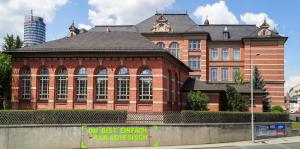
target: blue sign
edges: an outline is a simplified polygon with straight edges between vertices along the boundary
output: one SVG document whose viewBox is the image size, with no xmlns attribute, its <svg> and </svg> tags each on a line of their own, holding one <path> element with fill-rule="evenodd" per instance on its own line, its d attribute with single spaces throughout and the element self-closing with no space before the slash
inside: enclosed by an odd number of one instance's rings
<svg viewBox="0 0 300 149">
<path fill-rule="evenodd" d="M 275 125 L 276 130 L 285 130 L 285 125 L 283 124 L 276 124 L 276 127 Z"/>
</svg>

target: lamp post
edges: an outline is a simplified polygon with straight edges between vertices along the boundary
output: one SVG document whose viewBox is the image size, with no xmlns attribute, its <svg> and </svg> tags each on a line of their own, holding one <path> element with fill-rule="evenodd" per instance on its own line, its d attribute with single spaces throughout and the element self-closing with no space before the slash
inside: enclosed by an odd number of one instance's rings
<svg viewBox="0 0 300 149">
<path fill-rule="evenodd" d="M 255 143 L 254 130 L 254 106 L 253 91 L 253 71 L 254 67 L 253 66 L 253 62 L 252 55 L 250 55 L 251 63 L 250 62 L 251 68 L 250 67 L 251 71 L 251 129 L 252 139 L 252 143 Z M 258 56 L 261 54 L 257 54 L 254 56 Z"/>
</svg>

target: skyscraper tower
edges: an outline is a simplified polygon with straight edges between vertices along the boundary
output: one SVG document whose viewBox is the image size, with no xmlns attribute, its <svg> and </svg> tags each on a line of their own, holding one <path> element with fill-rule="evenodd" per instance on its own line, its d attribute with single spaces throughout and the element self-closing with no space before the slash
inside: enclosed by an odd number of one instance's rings
<svg viewBox="0 0 300 149">
<path fill-rule="evenodd" d="M 30 15 L 26 16 L 25 15 L 24 30 L 24 46 L 30 46 L 38 44 L 45 42 L 46 26 L 44 22 L 42 17 L 34 16 L 33 17 L 33 12 L 32 9 Z"/>
</svg>

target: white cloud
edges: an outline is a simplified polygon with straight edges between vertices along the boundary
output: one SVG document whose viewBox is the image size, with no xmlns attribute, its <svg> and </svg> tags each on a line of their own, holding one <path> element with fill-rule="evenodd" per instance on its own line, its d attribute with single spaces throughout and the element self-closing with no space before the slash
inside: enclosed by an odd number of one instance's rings
<svg viewBox="0 0 300 149">
<path fill-rule="evenodd" d="M 296 76 L 292 76 L 288 77 L 285 83 L 285 92 L 287 92 L 293 87 L 298 84 L 300 84 L 300 75 Z"/>
<path fill-rule="evenodd" d="M 270 29 L 274 29 L 275 26 L 277 29 L 278 24 L 274 23 L 276 22 L 270 18 L 269 18 L 268 14 L 264 13 L 248 13 L 250 12 L 246 13 L 242 15 L 240 15 L 240 17 L 241 21 L 245 23 L 246 24 L 256 24 L 254 25 L 259 26 L 263 23 L 264 19 L 266 19 L 268 24 L 270 25 Z"/>
<path fill-rule="evenodd" d="M 79 29 L 83 29 L 81 28 L 88 30 L 92 28 L 90 25 L 82 24 L 78 24 L 79 28 Z"/>
<path fill-rule="evenodd" d="M 224 1 L 220 1 L 213 4 L 208 4 L 204 6 L 200 6 L 196 9 L 194 13 L 193 13 L 196 17 L 201 19 L 202 23 L 205 21 L 206 17 L 208 17 L 209 22 L 212 24 L 238 24 L 239 22 L 236 17 L 228 8 L 225 2 Z"/>
<path fill-rule="evenodd" d="M 1 13 L 0 22 L 0 39 L 1 45 L 3 42 L 3 37 L 7 34 L 14 34 L 18 35 L 23 38 L 23 28 L 25 14 L 26 15 L 30 13 L 30 9 L 33 9 L 33 14 L 38 16 L 45 17 L 44 18 L 46 22 L 50 22 L 54 19 L 56 10 L 59 7 L 64 5 L 69 1 L 67 0 L 3 0 L 5 1 L 0 1 L 0 15 Z"/>
<path fill-rule="evenodd" d="M 96 25 L 109 24 L 135 24 L 150 16 L 154 14 L 156 10 L 160 11 L 172 5 L 175 1 L 176 0 L 89 0 L 89 4 L 91 7 L 91 9 L 89 9 L 89 20 L 90 20 L 92 24 Z"/>
</svg>

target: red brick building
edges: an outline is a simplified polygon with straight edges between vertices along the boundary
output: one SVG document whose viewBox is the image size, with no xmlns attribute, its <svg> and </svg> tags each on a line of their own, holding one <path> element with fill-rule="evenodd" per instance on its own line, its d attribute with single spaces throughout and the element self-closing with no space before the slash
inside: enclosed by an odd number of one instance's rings
<svg viewBox="0 0 300 149">
<path fill-rule="evenodd" d="M 222 105 L 225 84 L 234 84 L 233 75 L 240 71 L 248 82 L 250 78 L 251 62 L 258 67 L 265 82 L 272 105 L 284 105 L 284 44 L 287 38 L 271 30 L 266 21 L 260 28 L 253 25 L 212 25 L 207 19 L 204 25 L 198 25 L 186 14 L 155 14 L 155 15 L 135 25 L 114 25 L 96 26 L 88 31 L 78 29 L 71 25 L 69 36 L 64 38 L 38 45 L 8 51 L 12 54 L 13 62 L 12 96 L 13 108 L 18 109 L 28 108 L 37 109 L 123 109 L 131 111 L 152 111 L 156 112 L 182 109 L 186 103 L 186 92 L 192 90 L 200 90 L 208 94 L 210 98 L 209 110 L 222 110 Z M 262 111 L 262 92 L 255 89 L 255 111 Z M 250 88 L 248 84 L 243 86 L 236 86 L 237 90 L 246 98 L 249 98 Z M 192 82 L 188 77 L 194 78 Z"/>
</svg>

